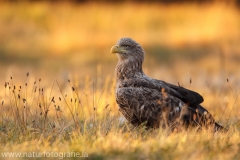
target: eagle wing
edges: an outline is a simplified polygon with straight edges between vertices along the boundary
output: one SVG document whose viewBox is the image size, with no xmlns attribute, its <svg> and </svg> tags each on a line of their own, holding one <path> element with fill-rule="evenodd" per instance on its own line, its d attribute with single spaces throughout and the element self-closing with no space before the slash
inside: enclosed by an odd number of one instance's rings
<svg viewBox="0 0 240 160">
<path fill-rule="evenodd" d="M 144 87 L 157 90 L 161 92 L 164 90 L 166 92 L 170 95 L 179 99 L 185 103 L 189 104 L 189 105 L 194 107 L 195 110 L 195 107 L 204 101 L 203 97 L 199 94 L 196 92 L 189 90 L 185 88 L 168 83 L 165 82 L 160 80 L 153 79 L 147 78 L 149 77 L 145 77 L 143 78 L 133 79 L 129 79 L 125 81 L 122 82 L 120 86 L 126 87 L 130 86 L 137 87 Z"/>
<path fill-rule="evenodd" d="M 193 91 L 158 80 L 142 77 L 144 78 L 130 79 L 121 82 L 118 86 L 116 94 L 117 100 L 120 110 L 125 117 L 135 126 L 139 125 L 145 121 L 147 127 L 159 127 L 161 124 L 163 127 L 171 125 L 172 129 L 180 122 L 188 125 L 191 123 L 195 125 L 201 126 L 206 123 L 211 124 L 215 123 L 215 122 L 211 114 L 204 108 L 199 104 L 203 102 L 203 97 L 199 94 Z"/>
<path fill-rule="evenodd" d="M 178 86 L 171 84 L 161 81 L 159 82 L 162 82 L 163 83 L 170 88 L 169 93 L 170 94 L 174 95 L 172 96 L 177 96 L 177 98 L 180 93 L 181 96 L 179 98 L 184 102 L 189 104 L 198 105 L 204 101 L 203 97 L 198 93 L 191 90 L 189 90 L 180 86 Z M 157 82 L 158 82 L 160 81 L 158 79 Z M 174 94 L 177 92 L 178 94 Z"/>
<path fill-rule="evenodd" d="M 160 123 L 164 127 L 171 125 L 175 125 L 174 123 L 180 116 L 181 111 L 185 104 L 180 100 L 178 98 L 174 97 L 163 91 L 159 91 L 155 89 L 144 87 L 143 86 L 139 87 L 130 86 L 128 87 L 121 87 L 117 89 L 116 96 L 118 105 L 120 110 L 127 120 L 135 126 L 137 126 L 145 122 L 147 127 L 159 127 Z"/>
</svg>

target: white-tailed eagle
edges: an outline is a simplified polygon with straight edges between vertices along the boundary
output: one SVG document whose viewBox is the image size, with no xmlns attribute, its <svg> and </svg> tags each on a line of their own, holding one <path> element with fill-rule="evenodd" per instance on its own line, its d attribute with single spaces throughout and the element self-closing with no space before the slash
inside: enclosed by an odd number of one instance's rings
<svg viewBox="0 0 240 160">
<path fill-rule="evenodd" d="M 157 127 L 170 128 L 173 130 L 177 130 L 180 128 L 186 128 L 190 126 L 195 126 L 201 128 L 205 126 L 209 128 L 210 125 L 215 130 L 227 130 L 216 123 L 211 114 L 204 108 L 200 105 L 204 100 L 202 96 L 196 92 L 159 80 L 151 78 L 144 74 L 142 67 L 145 53 L 140 44 L 130 38 L 121 38 L 111 49 L 110 53 L 116 53 L 119 61 L 115 69 L 116 79 L 117 84 L 116 89 L 116 100 L 120 111 L 124 116 L 132 125 L 137 126 L 144 123 L 147 128 L 159 128 Z"/>
</svg>

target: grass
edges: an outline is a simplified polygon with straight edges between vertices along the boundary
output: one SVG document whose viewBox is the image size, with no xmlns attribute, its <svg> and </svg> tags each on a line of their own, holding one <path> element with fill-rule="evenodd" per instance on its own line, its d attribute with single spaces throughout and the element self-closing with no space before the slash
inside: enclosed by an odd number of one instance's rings
<svg viewBox="0 0 240 160">
<path fill-rule="evenodd" d="M 0 158 L 4 152 L 41 153 L 50 154 L 50 152 L 58 153 L 57 157 L 61 158 L 60 153 L 78 152 L 82 155 L 87 155 L 89 159 L 240 159 L 239 90 L 240 86 L 239 81 L 239 27 L 240 23 L 239 12 L 234 6 L 221 3 L 215 3 L 206 5 L 188 4 L 181 5 L 137 4 L 131 3 L 115 4 L 100 4 L 90 3 L 78 5 L 73 5 L 69 3 L 0 3 L 0 76 L 0 138 Z M 115 87 L 114 68 L 117 62 L 115 55 L 110 55 L 109 51 L 119 38 L 124 36 L 128 36 L 133 38 L 141 44 L 147 52 L 144 70 L 148 76 L 186 87 L 199 92 L 205 99 L 203 106 L 212 113 L 217 122 L 228 128 L 228 133 L 212 133 L 206 130 L 199 132 L 192 129 L 178 133 L 172 133 L 161 129 L 146 131 L 144 127 L 134 128 L 122 118 L 115 101 Z"/>
<path fill-rule="evenodd" d="M 166 130 L 159 129 L 147 131 L 142 127 L 134 128 L 129 124 L 123 120 L 116 106 L 114 93 L 115 87 L 114 79 L 109 77 L 101 81 L 95 81 L 86 77 L 85 81 L 81 82 L 75 79 L 69 79 L 68 81 L 61 83 L 56 80 L 51 86 L 46 86 L 42 79 L 34 80 L 30 80 L 32 76 L 28 73 L 24 81 L 20 82 L 12 77 L 5 84 L 2 98 L 0 126 L 0 142 L 1 154 L 5 152 L 34 152 L 38 153 L 51 152 L 61 153 L 66 152 L 78 152 L 82 155 L 86 155 L 91 159 L 136 159 L 134 158 L 144 159 L 237 159 L 240 157 L 239 152 L 239 112 L 239 93 L 233 88 L 230 80 L 226 81 L 228 88 L 223 94 L 215 90 L 210 90 L 202 92 L 205 98 L 204 106 L 211 112 L 219 123 L 225 126 L 230 130 L 226 133 L 217 133 L 213 134 L 211 131 L 205 130 L 198 132 L 192 129 L 178 133 L 171 133 Z M 58 155 L 60 159 L 62 155 Z"/>
</svg>

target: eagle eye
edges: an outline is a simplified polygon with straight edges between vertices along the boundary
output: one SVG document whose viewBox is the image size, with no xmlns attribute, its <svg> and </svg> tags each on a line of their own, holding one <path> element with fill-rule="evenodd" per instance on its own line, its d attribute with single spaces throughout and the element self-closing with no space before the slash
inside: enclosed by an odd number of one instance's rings
<svg viewBox="0 0 240 160">
<path fill-rule="evenodd" d="M 128 48 L 130 46 L 128 45 L 121 45 L 125 48 Z"/>
</svg>

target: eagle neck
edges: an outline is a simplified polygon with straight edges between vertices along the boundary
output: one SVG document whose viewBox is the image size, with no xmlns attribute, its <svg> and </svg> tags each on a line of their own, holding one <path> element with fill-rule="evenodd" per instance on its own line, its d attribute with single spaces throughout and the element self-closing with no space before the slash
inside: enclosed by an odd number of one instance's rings
<svg viewBox="0 0 240 160">
<path fill-rule="evenodd" d="M 125 59 L 127 60 L 119 60 L 119 61 L 115 69 L 116 79 L 117 77 L 117 82 L 129 79 L 134 78 L 140 77 L 144 75 L 142 68 L 142 61 L 140 61 Z"/>
</svg>

